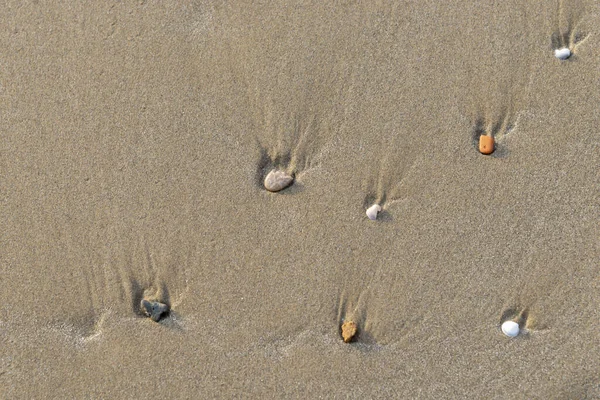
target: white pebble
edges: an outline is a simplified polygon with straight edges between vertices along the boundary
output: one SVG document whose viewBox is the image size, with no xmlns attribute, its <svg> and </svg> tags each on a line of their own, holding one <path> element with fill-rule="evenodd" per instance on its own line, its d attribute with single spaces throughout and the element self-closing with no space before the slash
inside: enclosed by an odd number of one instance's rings
<svg viewBox="0 0 600 400">
<path fill-rule="evenodd" d="M 517 323 L 513 321 L 505 321 L 502 325 L 501 327 L 502 331 L 506 336 L 511 337 L 515 337 L 519 334 L 520 330 L 518 323 Z"/>
<path fill-rule="evenodd" d="M 570 49 L 565 47 L 565 48 L 556 49 L 554 52 L 555 57 L 561 60 L 564 60 L 570 57 L 571 53 Z"/>
<path fill-rule="evenodd" d="M 264 185 L 267 190 L 271 192 L 277 192 L 282 190 L 286 188 L 292 184 L 294 179 L 292 176 L 283 171 L 277 170 L 274 169 L 268 173 L 264 181 Z"/>
<path fill-rule="evenodd" d="M 378 214 L 381 210 L 382 209 L 380 205 L 376 204 L 374 204 L 366 210 L 366 214 L 369 219 L 372 220 L 376 220 Z"/>
</svg>

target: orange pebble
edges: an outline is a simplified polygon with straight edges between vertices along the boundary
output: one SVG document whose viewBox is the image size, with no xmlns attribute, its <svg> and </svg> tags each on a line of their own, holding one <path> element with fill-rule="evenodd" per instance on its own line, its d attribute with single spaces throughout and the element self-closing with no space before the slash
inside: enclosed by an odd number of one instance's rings
<svg viewBox="0 0 600 400">
<path fill-rule="evenodd" d="M 486 154 L 487 155 L 493 153 L 494 149 L 494 139 L 492 136 L 482 135 L 480 136 L 479 145 L 479 150 L 482 154 Z"/>
<path fill-rule="evenodd" d="M 348 321 L 343 323 L 341 328 L 342 332 L 342 336 L 345 343 L 347 343 L 351 341 L 356 334 L 358 329 L 357 324 L 351 321 Z"/>
</svg>

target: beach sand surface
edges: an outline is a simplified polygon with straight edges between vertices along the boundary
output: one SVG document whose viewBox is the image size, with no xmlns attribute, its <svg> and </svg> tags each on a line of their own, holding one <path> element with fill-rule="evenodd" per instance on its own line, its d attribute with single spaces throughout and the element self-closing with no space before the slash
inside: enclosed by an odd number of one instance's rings
<svg viewBox="0 0 600 400">
<path fill-rule="evenodd" d="M 600 90 L 600 5 L 592 0 L 472 2 L 410 1 L 394 2 L 252 1 L 26 2 L 10 0 L 0 9 L 0 395 L 6 399 L 81 398 L 446 398 L 600 399 Z M 295 184 L 279 193 L 266 192 L 261 181 L 273 167 L 294 175 Z M 141 314 L 140 302 L 144 296 L 170 305 L 171 313 L 157 324 Z M 513 340 L 503 335 L 499 325 L 508 318 L 519 320 L 523 333 Z M 494 135 L 497 150 L 488 157 L 477 152 L 480 134 Z M 350 344 L 342 342 L 340 325 L 348 320 L 357 323 L 358 333 Z M 554 58 L 553 49 L 568 46 L 574 54 L 565 62 Z M 376 221 L 367 219 L 365 209 L 376 202 L 383 208 Z"/>
</svg>

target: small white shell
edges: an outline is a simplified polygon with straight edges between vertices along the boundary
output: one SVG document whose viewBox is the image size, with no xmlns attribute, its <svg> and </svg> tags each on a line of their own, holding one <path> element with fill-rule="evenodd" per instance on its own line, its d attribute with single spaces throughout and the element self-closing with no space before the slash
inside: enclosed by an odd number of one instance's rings
<svg viewBox="0 0 600 400">
<path fill-rule="evenodd" d="M 502 332 L 507 336 L 512 338 L 517 336 L 520 332 L 520 329 L 518 323 L 509 320 L 504 322 L 501 327 Z"/>
<path fill-rule="evenodd" d="M 382 210 L 381 206 L 377 204 L 373 204 L 373 205 L 369 207 L 366 211 L 366 213 L 367 217 L 371 220 L 376 220 L 378 213 Z"/>
<path fill-rule="evenodd" d="M 267 190 L 271 192 L 277 192 L 282 190 L 286 188 L 291 185 L 294 179 L 292 176 L 282 171 L 274 169 L 268 173 L 264 181 L 264 185 Z"/>
<path fill-rule="evenodd" d="M 571 56 L 571 52 L 570 49 L 565 47 L 565 48 L 556 49 L 554 52 L 555 57 L 561 60 L 564 60 L 570 57 Z"/>
</svg>

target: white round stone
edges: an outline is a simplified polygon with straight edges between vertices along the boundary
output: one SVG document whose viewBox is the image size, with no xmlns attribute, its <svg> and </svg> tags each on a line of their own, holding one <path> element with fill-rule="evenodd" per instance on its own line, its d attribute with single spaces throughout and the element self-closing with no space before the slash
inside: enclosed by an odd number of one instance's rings
<svg viewBox="0 0 600 400">
<path fill-rule="evenodd" d="M 515 337 L 519 334 L 520 330 L 518 323 L 517 323 L 513 321 L 506 321 L 502 324 L 501 329 L 504 334 L 509 337 Z"/>
<path fill-rule="evenodd" d="M 565 48 L 556 49 L 554 52 L 555 57 L 561 60 L 564 60 L 570 57 L 571 53 L 570 49 L 565 47 Z"/>
<path fill-rule="evenodd" d="M 374 204 L 366 210 L 366 214 L 369 219 L 372 220 L 376 220 L 378 214 L 381 210 L 382 209 L 380 205 L 376 204 Z"/>
</svg>

